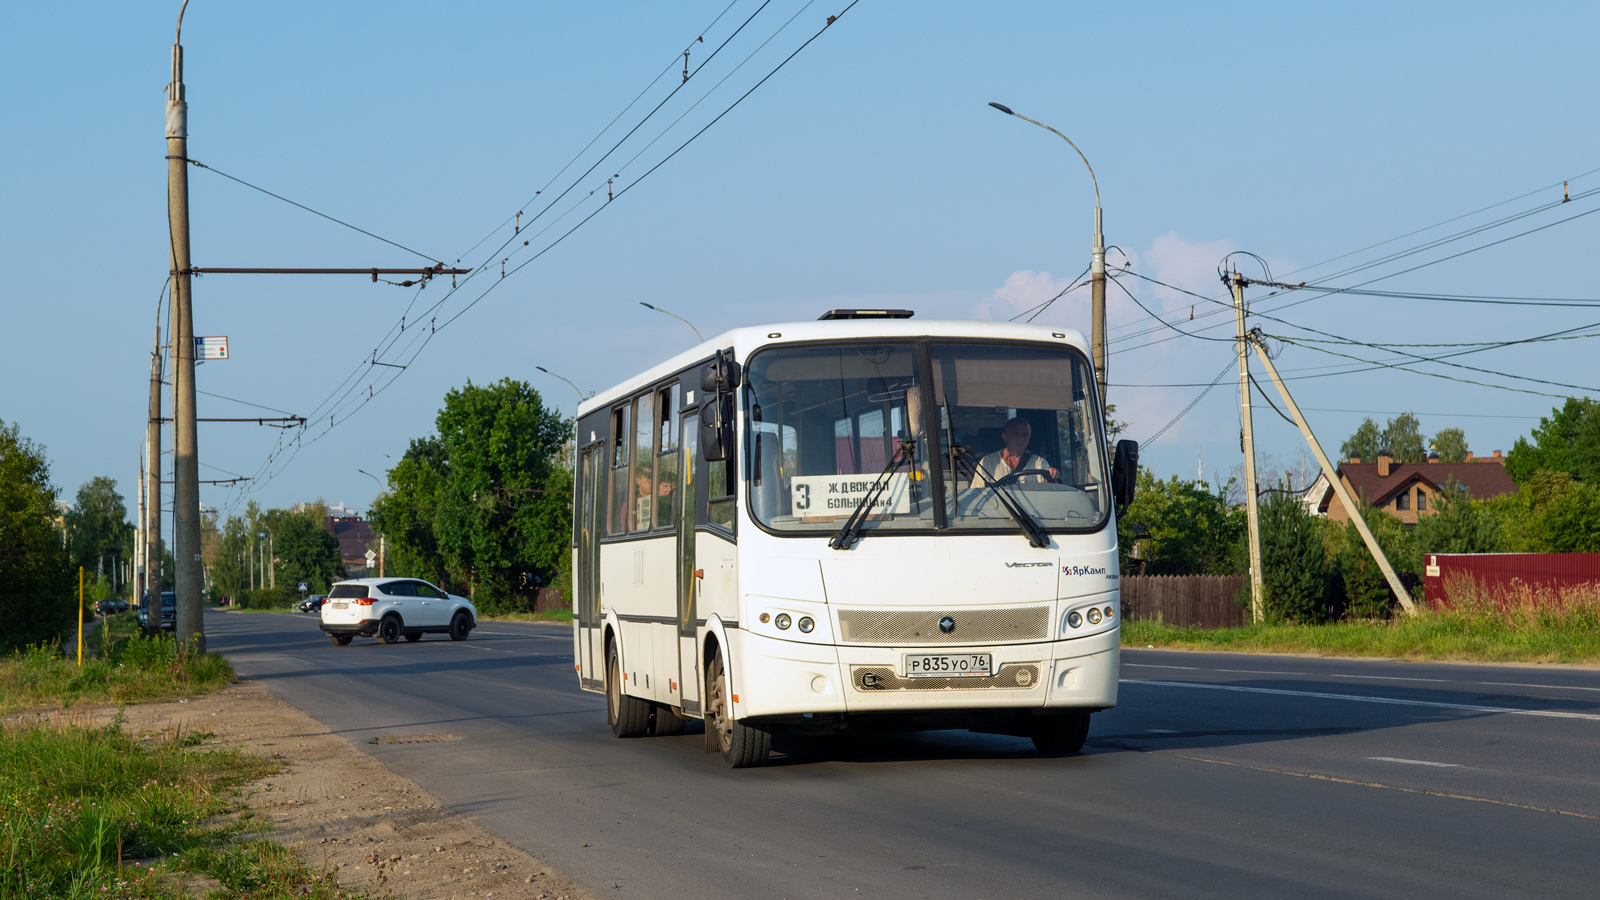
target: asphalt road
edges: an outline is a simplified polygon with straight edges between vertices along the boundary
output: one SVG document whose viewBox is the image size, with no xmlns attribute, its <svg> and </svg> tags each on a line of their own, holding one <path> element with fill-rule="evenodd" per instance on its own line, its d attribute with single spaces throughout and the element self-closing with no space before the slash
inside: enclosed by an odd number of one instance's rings
<svg viewBox="0 0 1600 900">
<path fill-rule="evenodd" d="M 207 613 L 211 647 L 228 655 L 235 667 L 482 825 L 606 895 L 621 897 L 767 898 L 1306 897 L 1600 897 L 1600 671 L 1128 650 L 1124 652 L 1120 707 L 1096 715 L 1084 754 L 1041 759 L 1027 740 L 945 731 L 873 739 L 788 742 L 768 769 L 732 771 L 703 749 L 703 735 L 616 740 L 605 725 L 603 697 L 577 690 L 568 627 L 487 622 L 462 644 L 437 636 L 388 647 L 363 638 L 343 649 L 329 643 L 310 615 Z M 458 741 L 371 745 L 375 737 L 446 733 Z"/>
</svg>

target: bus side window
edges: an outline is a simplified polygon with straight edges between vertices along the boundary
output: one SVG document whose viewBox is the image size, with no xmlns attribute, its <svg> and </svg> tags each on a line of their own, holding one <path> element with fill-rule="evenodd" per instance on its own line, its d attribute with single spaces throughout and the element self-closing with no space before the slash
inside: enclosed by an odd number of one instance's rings
<svg viewBox="0 0 1600 900">
<path fill-rule="evenodd" d="M 657 484 L 655 491 L 655 515 L 654 526 L 659 529 L 675 527 L 678 504 L 681 493 L 678 483 L 678 445 L 673 425 L 675 404 L 673 400 L 678 395 L 677 385 L 673 384 L 656 391 L 656 411 L 658 452 L 656 464 Z"/>
<path fill-rule="evenodd" d="M 631 492 L 633 496 L 629 532 L 649 531 L 654 519 L 655 480 L 654 476 L 655 450 L 653 438 L 656 429 L 652 406 L 653 394 L 646 394 L 635 399 L 635 452 L 632 476 L 633 488 Z"/>
<path fill-rule="evenodd" d="M 731 532 L 735 527 L 736 508 L 735 493 L 736 466 L 732 459 L 709 462 L 706 484 L 707 496 L 707 523 Z M 732 395 L 722 394 L 715 401 L 726 404 L 724 420 L 732 422 L 733 410 Z"/>
<path fill-rule="evenodd" d="M 629 480 L 629 446 L 628 407 L 624 405 L 613 409 L 611 428 L 611 475 L 610 498 L 608 509 L 607 535 L 617 535 L 626 533 L 627 525 L 628 501 L 631 494 Z"/>
</svg>

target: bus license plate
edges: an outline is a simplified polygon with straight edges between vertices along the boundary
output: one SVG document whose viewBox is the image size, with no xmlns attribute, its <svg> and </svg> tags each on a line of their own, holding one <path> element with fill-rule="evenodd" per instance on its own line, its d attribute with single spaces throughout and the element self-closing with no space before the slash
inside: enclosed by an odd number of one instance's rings
<svg viewBox="0 0 1600 900">
<path fill-rule="evenodd" d="M 988 677 L 993 674 L 992 653 L 965 653 L 961 654 L 905 654 L 904 659 L 904 670 L 907 677 Z"/>
<path fill-rule="evenodd" d="M 342 609 L 348 608 L 348 603 L 340 602 L 336 602 L 331 604 L 332 608 L 337 610 Z"/>
</svg>

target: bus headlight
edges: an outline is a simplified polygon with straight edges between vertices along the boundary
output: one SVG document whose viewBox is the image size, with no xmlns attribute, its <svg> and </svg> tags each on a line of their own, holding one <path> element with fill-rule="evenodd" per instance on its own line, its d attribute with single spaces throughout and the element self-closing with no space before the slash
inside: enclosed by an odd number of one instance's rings
<svg viewBox="0 0 1600 900">
<path fill-rule="evenodd" d="M 779 630 L 787 630 L 791 624 L 791 617 L 785 613 L 780 613 L 775 618 L 774 623 Z"/>
<path fill-rule="evenodd" d="M 1077 628 L 1081 626 L 1082 622 L 1082 617 L 1076 610 L 1067 615 L 1067 624 L 1073 628 Z"/>
<path fill-rule="evenodd" d="M 1097 608 L 1090 608 L 1087 612 L 1087 618 L 1090 625 L 1097 624 L 1101 621 L 1101 611 Z"/>
<path fill-rule="evenodd" d="M 799 619 L 797 624 L 800 632 L 808 634 L 813 631 L 815 624 L 811 617 L 807 616 Z"/>
</svg>

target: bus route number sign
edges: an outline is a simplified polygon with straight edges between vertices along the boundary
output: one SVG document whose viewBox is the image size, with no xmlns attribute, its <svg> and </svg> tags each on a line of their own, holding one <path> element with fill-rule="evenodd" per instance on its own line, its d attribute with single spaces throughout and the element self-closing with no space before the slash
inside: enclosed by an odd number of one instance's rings
<svg viewBox="0 0 1600 900">
<path fill-rule="evenodd" d="M 866 501 L 871 492 L 875 475 L 838 475 L 796 476 L 791 479 L 791 500 L 794 514 L 802 517 L 848 516 Z M 869 513 L 910 514 L 909 490 L 910 480 L 905 473 L 895 473 L 887 478 Z"/>
</svg>

